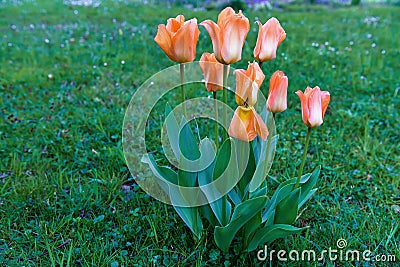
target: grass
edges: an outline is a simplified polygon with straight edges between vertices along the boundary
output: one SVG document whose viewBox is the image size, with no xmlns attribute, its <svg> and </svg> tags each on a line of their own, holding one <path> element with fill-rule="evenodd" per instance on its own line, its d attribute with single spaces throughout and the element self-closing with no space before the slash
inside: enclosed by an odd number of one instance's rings
<svg viewBox="0 0 400 267">
<path fill-rule="evenodd" d="M 133 93 L 150 76 L 168 66 L 173 65 L 153 41 L 158 24 L 179 13 L 202 20 L 217 17 L 218 11 L 196 11 L 175 7 L 168 9 L 136 3 L 104 3 L 96 8 L 63 5 L 61 1 L 26 2 L 1 3 L 0 92 L 0 265 L 5 266 L 245 266 L 257 265 L 256 253 L 241 253 L 237 242 L 227 255 L 219 251 L 214 244 L 211 231 L 197 242 L 172 208 L 149 197 L 134 183 L 124 162 L 121 143 L 121 131 L 125 110 Z M 288 111 L 278 115 L 279 142 L 275 160 L 270 175 L 282 181 L 294 176 L 298 167 L 306 132 L 300 116 L 300 104 L 294 92 L 311 84 L 331 92 L 331 101 L 324 124 L 312 133 L 306 172 L 318 165 L 323 165 L 318 191 L 301 215 L 301 224 L 310 226 L 309 231 L 273 243 L 271 249 L 314 249 L 318 251 L 336 247 L 336 239 L 346 238 L 349 248 L 362 250 L 369 249 L 375 254 L 393 254 L 400 263 L 400 213 L 395 210 L 400 201 L 399 182 L 400 125 L 399 76 L 400 39 L 396 37 L 400 26 L 399 7 L 352 7 L 343 9 L 302 12 L 262 11 L 247 14 L 252 28 L 243 51 L 243 60 L 233 67 L 244 67 L 250 59 L 257 34 L 254 23 L 255 16 L 264 22 L 271 16 L 276 16 L 282 23 L 288 36 L 279 49 L 277 59 L 264 65 L 267 78 L 277 69 L 283 70 L 289 78 Z M 161 159 L 159 109 L 148 127 L 149 148 Z M 211 43 L 205 30 L 201 29 L 197 59 L 201 56 L 200 51 L 211 51 Z M 380 263 L 324 262 L 326 266 L 380 266 Z M 189 97 L 208 93 L 193 88 L 188 91 Z M 365 18 L 380 17 L 377 24 L 367 23 Z M 286 266 L 299 266 L 294 261 Z M 262 89 L 266 95 L 266 84 Z"/>
</svg>

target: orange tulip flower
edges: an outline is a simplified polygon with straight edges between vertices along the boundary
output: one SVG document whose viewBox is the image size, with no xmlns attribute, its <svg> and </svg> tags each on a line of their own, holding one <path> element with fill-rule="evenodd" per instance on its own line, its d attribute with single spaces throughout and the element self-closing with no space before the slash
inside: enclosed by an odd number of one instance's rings
<svg viewBox="0 0 400 267">
<path fill-rule="evenodd" d="M 250 107 L 239 106 L 235 111 L 229 128 L 227 133 L 232 137 L 248 142 L 252 141 L 258 135 L 264 140 L 266 140 L 268 133 L 268 129 L 261 117 L 257 113 L 254 108 L 255 107 L 249 106 Z"/>
<path fill-rule="evenodd" d="M 282 71 L 275 71 L 271 77 L 270 81 L 270 85 L 267 103 L 267 109 L 273 113 L 277 113 L 282 112 L 287 109 L 287 97 L 288 79 Z"/>
<path fill-rule="evenodd" d="M 217 60 L 224 64 L 233 64 L 241 59 L 242 48 L 250 27 L 248 19 L 243 15 L 241 11 L 237 14 L 235 12 L 231 7 L 226 7 L 219 15 L 217 24 L 210 20 L 203 21 L 200 25 L 205 27 L 209 34 L 212 40 L 214 53 Z"/>
<path fill-rule="evenodd" d="M 259 31 L 256 45 L 254 51 L 254 57 L 260 62 L 271 60 L 276 58 L 276 51 L 281 42 L 286 38 L 286 34 L 284 30 L 277 19 L 273 17 L 273 18 L 269 19 L 263 26 L 258 20 Z"/>
<path fill-rule="evenodd" d="M 299 96 L 301 102 L 302 112 L 302 117 L 303 121 L 308 127 L 313 128 L 318 126 L 322 124 L 326 110 L 330 100 L 330 95 L 328 91 L 321 91 L 319 87 L 317 86 L 313 88 L 307 87 L 304 93 L 299 90 L 295 93 Z"/>
<path fill-rule="evenodd" d="M 268 135 L 268 129 L 261 117 L 257 113 L 253 106 L 256 104 L 258 91 L 265 77 L 257 63 L 250 63 L 247 70 L 240 69 L 235 71 L 236 77 L 236 102 L 240 106 L 236 109 L 227 133 L 232 137 L 234 137 L 244 141 L 251 142 L 258 134 L 264 141 Z"/>
<path fill-rule="evenodd" d="M 245 106 L 254 106 L 257 100 L 258 91 L 265 77 L 261 69 L 257 63 L 253 62 L 254 63 L 249 63 L 247 70 L 242 69 L 238 69 L 234 71 L 236 78 L 236 101 L 238 105 Z"/>
<path fill-rule="evenodd" d="M 200 59 L 200 66 L 204 75 L 206 86 L 208 92 L 215 92 L 219 90 L 223 90 L 223 64 L 217 61 L 214 55 L 214 54 L 207 53 L 203 53 L 203 54 Z"/>
<path fill-rule="evenodd" d="M 197 21 L 195 18 L 185 22 L 184 15 L 179 15 L 175 18 L 171 18 L 167 20 L 167 25 L 160 24 L 158 27 L 158 31 L 156 36 L 154 39 L 155 41 L 161 48 L 170 59 L 178 63 L 190 62 L 194 61 L 196 53 L 196 46 L 200 32 L 198 28 Z"/>
</svg>

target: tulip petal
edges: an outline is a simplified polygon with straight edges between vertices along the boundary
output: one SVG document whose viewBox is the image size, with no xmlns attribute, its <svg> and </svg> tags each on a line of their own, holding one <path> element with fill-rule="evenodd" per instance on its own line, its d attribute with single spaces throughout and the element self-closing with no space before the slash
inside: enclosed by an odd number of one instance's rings
<svg viewBox="0 0 400 267">
<path fill-rule="evenodd" d="M 256 136 L 255 126 L 254 123 L 255 119 L 254 114 L 251 108 L 245 108 L 240 106 L 235 110 L 228 132 L 229 136 L 248 142 L 253 141 Z"/>
<path fill-rule="evenodd" d="M 270 83 L 270 87 L 268 96 L 267 105 L 268 110 L 274 113 L 282 112 L 287 109 L 287 95 L 288 79 L 282 71 L 277 71 L 271 76 Z"/>
<path fill-rule="evenodd" d="M 307 99 L 306 95 L 302 93 L 304 92 L 301 91 L 299 90 L 295 92 L 296 94 L 299 98 L 301 102 L 302 115 L 302 119 L 304 123 L 308 126 L 310 126 L 308 121 L 309 115 L 309 113 Z M 307 89 L 306 90 L 307 92 Z"/>
<path fill-rule="evenodd" d="M 172 60 L 174 60 L 174 56 L 171 52 L 172 42 L 170 34 L 166 28 L 166 26 L 162 24 L 161 23 L 158 27 L 158 31 L 157 34 L 154 39 L 157 44 L 158 44 L 168 57 Z"/>
<path fill-rule="evenodd" d="M 198 39 L 200 33 L 198 28 L 196 19 L 193 19 L 186 22 L 176 33 L 172 38 L 172 43 L 173 49 L 175 56 L 175 61 L 181 63 L 190 62 L 195 59 L 196 51 L 196 46 Z"/>
<path fill-rule="evenodd" d="M 207 91 L 209 92 L 213 91 L 214 92 L 218 90 L 222 90 L 223 88 L 223 64 L 219 63 L 216 59 L 214 55 L 214 54 L 207 53 L 203 53 L 199 63 L 203 73 L 206 85 Z"/>
<path fill-rule="evenodd" d="M 323 123 L 322 112 L 322 107 L 321 94 L 320 87 L 316 86 L 311 93 L 308 100 L 309 117 L 308 120 L 310 127 L 315 127 L 320 125 Z"/>
<path fill-rule="evenodd" d="M 218 61 L 222 62 L 221 53 L 221 46 L 220 29 L 218 25 L 214 22 L 210 20 L 206 20 L 200 23 L 200 25 L 204 27 L 206 29 L 210 36 L 212 41 L 214 54 Z"/>
<path fill-rule="evenodd" d="M 262 47 L 261 48 L 262 43 L 263 33 L 263 27 L 260 21 L 257 21 L 259 28 L 257 40 L 256 45 L 254 49 L 254 57 L 259 61 L 261 61 L 259 57 L 259 55 L 261 51 Z"/>
<path fill-rule="evenodd" d="M 168 31 L 174 33 L 178 31 L 182 26 L 184 22 L 184 17 L 183 15 L 179 15 L 175 18 L 171 18 L 167 20 L 167 24 L 166 27 Z"/>
<path fill-rule="evenodd" d="M 218 16 L 218 20 L 217 22 L 220 27 L 223 27 L 228 20 L 232 15 L 235 15 L 235 11 L 230 7 L 227 7 L 223 10 L 222 10 Z"/>
<path fill-rule="evenodd" d="M 327 109 L 328 105 L 330 101 L 330 93 L 327 91 L 321 91 L 322 107 L 322 117 L 324 120 L 324 116 Z"/>
<path fill-rule="evenodd" d="M 248 102 L 253 102 L 252 99 L 253 83 L 250 78 L 246 75 L 246 71 L 243 69 L 238 69 L 233 72 L 236 76 L 236 93 L 235 91 L 236 96 L 236 100 L 237 104 L 242 106 L 246 106 L 250 103 Z"/>
<path fill-rule="evenodd" d="M 221 30 L 222 41 L 221 56 L 224 64 L 231 64 L 236 62 L 241 59 L 242 50 L 245 40 L 250 28 L 249 21 L 245 16 L 241 15 L 235 15 L 230 17 Z"/>
<path fill-rule="evenodd" d="M 276 55 L 276 51 L 281 42 L 286 38 L 286 34 L 282 27 L 277 19 L 273 17 L 266 22 L 263 27 L 262 36 L 260 39 L 260 51 L 258 55 L 259 60 L 263 61 L 275 59 Z"/>
<path fill-rule="evenodd" d="M 265 141 L 268 135 L 269 134 L 268 129 L 261 117 L 253 108 L 252 110 L 254 115 L 255 125 L 256 131 L 259 136 Z"/>
</svg>

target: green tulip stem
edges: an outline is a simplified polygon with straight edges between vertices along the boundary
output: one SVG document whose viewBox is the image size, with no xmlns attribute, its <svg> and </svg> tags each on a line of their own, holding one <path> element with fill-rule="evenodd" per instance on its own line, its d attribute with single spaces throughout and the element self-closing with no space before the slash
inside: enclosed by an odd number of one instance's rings
<svg viewBox="0 0 400 267">
<path fill-rule="evenodd" d="M 306 143 L 304 149 L 301 166 L 300 167 L 297 180 L 296 182 L 295 189 L 299 186 L 305 163 L 307 154 L 308 146 L 309 146 L 310 136 L 312 128 L 310 127 L 308 127 L 306 139 Z"/>
<path fill-rule="evenodd" d="M 224 104 L 223 119 L 224 127 L 228 127 L 227 110 L 227 104 L 228 100 L 227 93 L 227 82 L 229 67 L 229 65 L 224 64 L 223 67 L 223 101 L 225 105 Z M 222 226 L 225 226 L 228 222 L 228 220 L 226 212 L 227 207 L 226 206 L 227 199 L 227 195 L 224 195 L 221 200 L 222 200 L 222 221 L 224 225 Z M 224 135 L 225 138 L 229 138 L 226 132 Z"/>
<path fill-rule="evenodd" d="M 228 103 L 227 94 L 227 82 L 229 67 L 229 65 L 224 64 L 223 71 L 223 100 L 225 105 L 224 106 L 224 122 L 223 120 L 224 126 L 226 126 L 228 125 L 227 112 L 227 101 Z M 225 136 L 227 139 L 227 135 L 225 132 Z"/>
<path fill-rule="evenodd" d="M 184 115 L 186 119 L 188 119 L 187 116 L 186 108 L 185 97 L 184 80 L 184 64 L 182 63 L 180 63 L 180 79 L 181 91 L 181 95 L 183 106 Z"/>
<path fill-rule="evenodd" d="M 214 104 L 215 120 L 215 137 L 216 151 L 218 151 L 219 146 L 219 142 L 218 125 L 218 114 L 217 99 L 216 92 L 217 91 L 213 92 Z"/>
</svg>

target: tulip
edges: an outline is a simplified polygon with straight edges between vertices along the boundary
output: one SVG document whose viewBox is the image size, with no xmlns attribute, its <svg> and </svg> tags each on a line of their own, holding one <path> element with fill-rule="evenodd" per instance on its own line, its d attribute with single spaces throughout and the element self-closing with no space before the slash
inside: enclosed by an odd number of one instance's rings
<svg viewBox="0 0 400 267">
<path fill-rule="evenodd" d="M 158 27 L 158 31 L 156 36 L 154 39 L 155 41 L 172 61 L 179 63 L 183 63 L 190 62 L 194 61 L 196 53 L 196 46 L 200 32 L 198 28 L 197 21 L 195 18 L 185 22 L 184 15 L 179 15 L 175 18 L 171 18 L 167 20 L 167 25 L 160 24 Z"/>
<path fill-rule="evenodd" d="M 258 20 L 259 31 L 256 45 L 254 51 L 254 57 L 260 62 L 271 60 L 276 58 L 276 51 L 281 42 L 286 38 L 286 34 L 284 30 L 277 19 L 273 17 L 273 18 L 269 19 L 263 26 Z"/>
<path fill-rule="evenodd" d="M 253 106 L 256 104 L 258 91 L 265 77 L 257 63 L 254 62 L 249 64 L 247 71 L 242 69 L 235 70 L 236 78 L 236 102 L 240 106 L 236 109 L 227 133 L 231 136 L 247 142 L 251 141 L 258 135 L 264 140 L 266 140 L 268 133 L 268 129 L 261 117 L 257 113 Z"/>
<path fill-rule="evenodd" d="M 299 90 L 295 93 L 299 96 L 301 102 L 302 112 L 302 120 L 309 128 L 313 128 L 318 126 L 322 124 L 326 110 L 330 100 L 330 95 L 328 91 L 321 91 L 319 87 L 317 86 L 313 88 L 307 87 L 304 93 Z"/>
<path fill-rule="evenodd" d="M 267 103 L 267 109 L 273 113 L 277 113 L 282 112 L 287 109 L 287 95 L 288 79 L 282 71 L 276 71 L 271 77 L 270 81 L 270 85 Z"/>
<path fill-rule="evenodd" d="M 200 66 L 204 75 L 206 86 L 208 92 L 215 92 L 223 89 L 223 64 L 219 63 L 216 59 L 214 54 L 207 53 L 203 53 L 203 54 L 200 59 Z"/>
<path fill-rule="evenodd" d="M 248 107 L 240 106 L 235 110 L 230 126 L 228 130 L 228 134 L 232 137 L 234 137 L 244 141 L 249 142 L 253 140 L 258 135 L 264 140 L 266 140 L 268 133 L 268 129 L 261 117 L 260 117 L 252 106 Z"/>
<path fill-rule="evenodd" d="M 241 59 L 242 48 L 250 27 L 248 19 L 243 15 L 241 10 L 237 15 L 231 7 L 226 7 L 219 15 L 217 24 L 210 20 L 203 21 L 200 25 L 205 27 L 211 37 L 215 56 L 218 61 L 224 64 L 233 64 Z"/>
<path fill-rule="evenodd" d="M 253 62 L 254 63 L 249 63 L 248 70 L 240 69 L 234 71 L 236 78 L 236 101 L 238 105 L 246 106 L 251 105 L 249 106 L 254 106 L 257 100 L 258 90 L 260 88 L 265 76 L 257 63 Z"/>
</svg>

